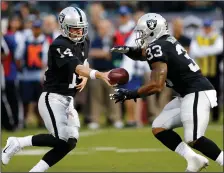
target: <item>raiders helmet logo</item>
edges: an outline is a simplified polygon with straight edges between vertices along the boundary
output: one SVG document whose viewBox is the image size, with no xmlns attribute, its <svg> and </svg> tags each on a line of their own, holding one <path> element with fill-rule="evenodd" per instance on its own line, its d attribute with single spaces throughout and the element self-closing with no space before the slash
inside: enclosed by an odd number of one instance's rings
<svg viewBox="0 0 224 173">
<path fill-rule="evenodd" d="M 152 19 L 151 20 L 147 20 L 146 22 L 148 27 L 150 30 L 154 30 L 157 24 L 157 21 Z"/>
<path fill-rule="evenodd" d="M 62 23 L 63 23 L 65 16 L 63 13 L 59 15 L 59 22 Z"/>
</svg>

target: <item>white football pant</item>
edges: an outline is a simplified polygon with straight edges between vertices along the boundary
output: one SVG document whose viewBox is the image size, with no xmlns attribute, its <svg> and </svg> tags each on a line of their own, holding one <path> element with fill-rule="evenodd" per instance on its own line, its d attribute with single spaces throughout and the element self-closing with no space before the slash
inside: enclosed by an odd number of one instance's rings
<svg viewBox="0 0 224 173">
<path fill-rule="evenodd" d="M 213 107 L 217 106 L 217 100 L 216 91 L 214 90 L 209 90 L 207 91 L 202 91 L 188 94 L 184 97 L 177 97 L 171 101 L 165 106 L 163 110 L 159 115 L 154 121 L 152 125 L 152 128 L 159 128 L 172 129 L 178 127 L 183 127 L 184 129 L 184 139 L 186 143 L 192 142 L 193 141 L 199 138 L 204 135 L 209 122 L 209 120 L 210 108 Z"/>
<path fill-rule="evenodd" d="M 70 138 L 76 138 L 78 141 L 79 135 L 79 133 L 80 123 L 77 111 L 74 108 L 73 102 L 74 102 L 73 98 L 70 96 L 64 96 L 59 94 L 43 92 L 40 97 L 39 99 L 38 106 L 39 112 L 41 116 L 44 121 L 45 125 L 49 132 L 51 134 L 57 138 L 59 138 L 66 141 Z"/>
</svg>

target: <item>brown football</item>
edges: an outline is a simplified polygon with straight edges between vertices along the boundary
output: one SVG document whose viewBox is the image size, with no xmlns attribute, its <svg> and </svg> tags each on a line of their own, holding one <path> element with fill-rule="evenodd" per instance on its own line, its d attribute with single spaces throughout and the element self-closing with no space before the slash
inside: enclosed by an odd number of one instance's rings
<svg viewBox="0 0 224 173">
<path fill-rule="evenodd" d="M 109 74 L 108 76 L 110 80 L 110 82 L 112 85 L 117 84 L 122 85 L 128 83 L 129 79 L 129 75 L 127 71 L 123 68 L 114 68 L 116 69 L 112 69 Z"/>
</svg>

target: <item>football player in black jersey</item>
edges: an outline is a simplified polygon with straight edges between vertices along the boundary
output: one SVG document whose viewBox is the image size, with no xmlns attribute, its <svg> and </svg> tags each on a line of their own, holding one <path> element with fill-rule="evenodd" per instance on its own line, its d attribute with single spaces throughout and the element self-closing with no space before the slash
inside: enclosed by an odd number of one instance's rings
<svg viewBox="0 0 224 173">
<path fill-rule="evenodd" d="M 53 41 L 49 48 L 48 57 L 48 67 L 45 74 L 44 90 L 39 99 L 38 106 L 40 114 L 50 134 L 41 134 L 22 137 L 9 137 L 6 146 L 2 152 L 2 163 L 7 165 L 11 157 L 24 147 L 29 146 L 35 146 L 52 147 L 52 149 L 44 155 L 42 159 L 29 171 L 32 172 L 44 172 L 59 161 L 73 149 L 75 148 L 79 135 L 80 124 L 78 114 L 74 107 L 73 98 L 78 90 L 82 90 L 86 83 L 87 78 L 89 77 L 93 79 L 98 78 L 104 81 L 109 85 L 108 72 L 104 73 L 90 69 L 86 59 L 88 55 L 89 45 L 89 41 L 87 37 L 88 25 L 85 13 L 79 8 L 68 7 L 63 9 L 59 15 L 59 24 L 61 28 L 62 34 Z M 82 76 L 83 80 L 81 83 L 80 76 Z"/>
<path fill-rule="evenodd" d="M 175 38 L 169 34 L 167 23 L 165 19 L 161 15 L 153 13 L 149 13 L 142 16 L 139 20 L 136 26 L 135 31 L 137 35 L 136 42 L 139 46 L 133 47 L 121 46 L 112 48 L 111 51 L 123 53 L 135 60 L 147 61 L 152 70 L 151 75 L 151 79 L 149 83 L 135 90 L 116 89 L 114 94 L 111 94 L 110 97 L 117 102 L 124 102 L 125 100 L 134 99 L 151 95 L 160 92 L 164 88 L 165 84 L 169 87 L 173 88 L 180 95 L 167 104 L 163 110 L 154 121 L 152 125 L 152 131 L 156 138 L 164 144 L 168 148 L 178 153 L 186 159 L 187 163 L 187 167 L 186 171 L 194 172 L 199 171 L 208 165 L 208 159 L 194 152 L 189 146 L 199 151 L 219 164 L 223 166 L 223 151 L 212 141 L 204 136 L 209 120 L 210 107 L 214 107 L 217 106 L 217 102 L 216 91 L 212 85 L 201 73 L 199 66 L 189 56 L 187 52 Z M 184 143 L 178 134 L 171 129 L 182 126 L 184 129 Z"/>
</svg>

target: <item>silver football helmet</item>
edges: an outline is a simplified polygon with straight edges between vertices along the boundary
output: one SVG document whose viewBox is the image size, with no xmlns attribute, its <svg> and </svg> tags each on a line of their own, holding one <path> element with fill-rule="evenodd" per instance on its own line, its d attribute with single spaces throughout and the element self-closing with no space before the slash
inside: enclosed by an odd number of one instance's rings
<svg viewBox="0 0 224 173">
<path fill-rule="evenodd" d="M 155 13 L 148 13 L 144 15 L 138 20 L 138 21 L 136 26 L 134 30 L 136 33 L 136 44 L 139 46 L 144 47 L 153 42 L 162 36 L 165 35 L 169 34 L 168 27 L 166 20 L 160 15 Z"/>
<path fill-rule="evenodd" d="M 87 19 L 85 14 L 80 8 L 74 7 L 67 7 L 61 11 L 58 17 L 58 21 L 60 26 L 60 30 L 62 31 L 62 35 L 65 37 L 67 37 L 71 40 L 77 43 L 79 43 L 83 42 L 85 38 L 88 33 L 88 24 Z M 82 34 L 79 34 L 71 32 L 71 28 L 76 29 L 82 29 Z"/>
</svg>

